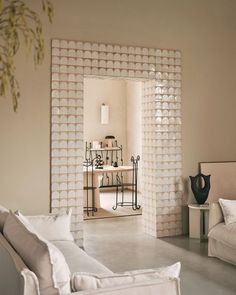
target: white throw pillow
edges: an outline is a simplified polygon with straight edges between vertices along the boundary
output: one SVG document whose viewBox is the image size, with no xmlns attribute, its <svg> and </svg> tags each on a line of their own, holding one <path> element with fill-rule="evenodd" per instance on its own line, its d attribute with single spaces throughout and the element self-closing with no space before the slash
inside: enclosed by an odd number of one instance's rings
<svg viewBox="0 0 236 295">
<path fill-rule="evenodd" d="M 37 232 L 38 233 L 47 240 L 50 241 L 74 241 L 73 237 L 70 230 L 71 224 L 71 218 L 72 210 L 68 210 L 70 211 L 68 213 L 54 214 L 48 215 L 26 216 L 26 217 L 29 222 Z M 18 211 L 15 213 L 21 217 L 24 215 Z"/>
<path fill-rule="evenodd" d="M 89 290 L 101 288 L 106 288 L 135 283 L 141 282 L 145 282 L 150 280 L 155 279 L 170 277 L 178 278 L 180 273 L 181 266 L 180 262 L 170 266 L 154 269 L 150 269 L 138 270 L 126 272 L 120 274 L 106 275 L 99 275 L 87 273 L 79 272 L 72 275 L 72 290 L 75 291 Z"/>
<path fill-rule="evenodd" d="M 2 233 L 4 225 L 4 224 L 6 220 L 9 213 L 9 210 L 2 206 L 0 206 L 0 230 Z"/>
<path fill-rule="evenodd" d="M 17 216 L 11 212 L 10 212 L 4 225 L 4 234 L 6 238 L 19 254 L 27 266 L 37 275 L 39 281 L 40 295 L 56 295 L 67 294 L 71 292 L 70 287 L 70 271 L 63 255 L 56 247 L 39 235 L 24 217 Z"/>
<path fill-rule="evenodd" d="M 222 199 L 220 197 L 219 201 L 220 205 L 221 206 L 224 217 L 225 224 L 228 225 L 236 222 L 236 200 L 232 200 Z"/>
</svg>

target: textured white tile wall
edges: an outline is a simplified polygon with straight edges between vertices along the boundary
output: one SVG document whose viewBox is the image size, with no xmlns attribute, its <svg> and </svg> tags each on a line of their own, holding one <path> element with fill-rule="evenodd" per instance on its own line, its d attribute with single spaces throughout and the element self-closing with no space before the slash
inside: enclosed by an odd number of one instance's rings
<svg viewBox="0 0 236 295">
<path fill-rule="evenodd" d="M 142 156 L 143 166 L 143 213 L 143 223 L 145 232 L 157 237 L 169 236 L 181 234 L 182 230 L 182 214 L 181 210 L 182 204 L 182 191 L 181 168 L 182 164 L 181 151 L 181 129 L 180 80 L 170 80 L 154 79 L 143 83 L 142 120 L 143 132 L 142 141 L 142 146 L 143 152 Z M 169 73 L 162 73 L 160 77 L 169 77 Z M 175 89 L 171 89 L 172 85 L 176 85 Z"/>
<path fill-rule="evenodd" d="M 181 55 L 179 51 L 95 43 L 53 39 L 52 44 L 51 90 L 51 206 L 52 212 L 64 211 L 69 208 L 73 208 L 72 229 L 77 242 L 81 245 L 83 241 L 83 176 L 82 172 L 83 150 L 83 78 L 88 75 L 133 78 L 143 79 L 143 101 L 142 105 L 143 133 L 143 192 L 144 196 L 143 213 L 143 222 L 145 232 L 158 237 L 180 234 L 182 230 L 181 215 L 182 195 L 181 168 L 182 164 L 181 151 Z"/>
</svg>

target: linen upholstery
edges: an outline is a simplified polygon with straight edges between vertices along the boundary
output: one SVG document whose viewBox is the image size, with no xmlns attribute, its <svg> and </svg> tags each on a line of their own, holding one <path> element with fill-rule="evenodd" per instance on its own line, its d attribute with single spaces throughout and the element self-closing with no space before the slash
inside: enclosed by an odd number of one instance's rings
<svg viewBox="0 0 236 295">
<path fill-rule="evenodd" d="M 209 231 L 216 225 L 219 223 L 223 222 L 224 220 L 223 214 L 220 206 L 219 203 L 212 203 L 210 204 L 209 215 Z"/>
<path fill-rule="evenodd" d="M 4 225 L 4 235 L 16 250 L 30 269 L 37 275 L 39 282 L 40 295 L 53 295 L 66 294 L 70 293 L 70 272 L 64 257 L 60 251 L 56 247 L 36 233 L 32 227 L 27 221 L 27 220 L 15 215 L 11 212 L 10 212 Z"/>
<path fill-rule="evenodd" d="M 153 280 L 168 277 L 179 277 L 180 270 L 181 266 L 180 263 L 173 264 L 175 265 L 154 269 L 147 269 L 135 271 L 131 271 L 123 273 L 118 274 L 106 275 L 100 275 L 81 272 L 79 273 L 74 273 L 72 276 L 72 291 L 90 290 L 94 289 L 114 287 L 119 286 L 141 282 L 145 282 L 149 280 Z"/>
<path fill-rule="evenodd" d="M 4 224 L 8 215 L 9 211 L 9 210 L 4 207 L 0 205 L 0 232 L 4 232 L 3 231 Z"/>
<path fill-rule="evenodd" d="M 234 223 L 227 225 L 224 223 L 219 223 L 210 231 L 208 237 L 209 237 L 208 246 L 208 256 L 211 256 L 220 258 L 220 259 L 231 263 L 236 264 L 236 223 Z"/>
<path fill-rule="evenodd" d="M 0 267 L 0 294 L 19 295 L 41 295 L 45 293 L 39 292 L 39 282 L 37 276 L 31 271 L 27 267 L 17 252 L 12 247 L 6 239 L 0 233 L 0 258 L 1 266 L 4 265 L 4 267 Z M 102 289 L 81 291 L 72 293 L 69 291 L 68 293 L 60 292 L 60 295 L 64 294 L 71 295 L 105 294 L 108 295 L 139 295 L 143 294 L 156 295 L 162 294 L 169 295 L 180 295 L 180 283 L 178 278 L 160 278 L 158 279 L 153 279 L 146 282 L 142 282 Z M 93 258 L 88 255 L 82 250 L 72 241 L 54 241 L 53 243 L 62 249 L 67 258 L 72 271 L 81 271 L 96 272 L 102 274 L 113 274 L 111 271 Z M 27 240 L 21 237 L 22 227 L 17 224 L 20 228 L 12 228 L 16 231 L 12 233 L 13 242 L 16 239 L 27 245 Z M 8 221 L 5 225 L 5 229 L 4 231 L 6 235 L 12 225 Z M 32 232 L 34 231 L 30 224 L 23 231 L 29 231 L 28 227 L 31 228 Z M 55 294 L 53 290 L 49 295 L 59 294 L 57 289 Z M 14 220 L 15 223 L 22 222 L 18 216 L 19 220 Z M 132 272 L 130 273 L 139 273 L 140 269 Z M 36 238 L 44 240 L 40 235 Z M 12 222 L 12 215 L 9 220 Z M 37 252 L 37 259 L 39 253 Z M 32 254 L 31 252 L 27 254 Z"/>
<path fill-rule="evenodd" d="M 151 295 L 180 295 L 180 282 L 178 278 L 161 278 L 163 279 L 153 280 L 146 282 L 125 285 L 111 288 L 92 290 L 82 291 L 70 293 L 68 295 L 91 295 L 95 294 L 106 295 L 142 295 L 146 294 Z M 7 286 L 3 284 L 5 278 L 1 274 L 3 272 L 3 268 L 0 267 L 0 290 L 0 294 L 21 295 L 39 295 L 36 293 L 31 292 L 25 293 L 20 293 L 23 288 L 18 288 L 23 284 L 24 288 L 29 290 L 30 281 L 24 280 L 20 286 L 19 282 L 17 281 L 19 275 L 13 262 L 12 256 L 5 255 L 6 250 L 2 246 L 0 242 L 0 258 L 1 264 L 3 261 L 4 268 L 4 272 L 8 280 L 9 285 Z M 74 242 L 56 242 L 65 246 Z M 13 286 L 17 286 L 14 293 Z M 85 253 L 84 259 L 89 256 Z M 109 273 L 113 273 L 110 271 L 104 267 Z M 6 260 L 3 259 L 4 255 L 6 256 Z M 97 260 L 92 259 L 93 262 Z M 76 268 L 75 266 L 72 267 Z M 85 263 L 85 261 L 82 262 Z"/>
<path fill-rule="evenodd" d="M 179 262 L 169 266 L 165 266 L 157 268 L 151 269 L 140 269 L 136 270 L 128 271 L 123 272 L 123 274 L 129 275 L 142 274 L 151 273 L 155 273 L 159 275 L 161 277 L 174 277 L 178 278 L 180 274 L 181 267 L 181 263 Z"/>
<path fill-rule="evenodd" d="M 0 286 L 0 294 L 23 295 L 39 295 L 39 285 L 38 280 L 35 274 L 29 270 L 22 260 L 21 258 L 11 246 L 2 234 L 0 232 L 0 260 L 1 264 L 0 271 L 0 279 L 1 277 Z"/>
<path fill-rule="evenodd" d="M 59 240 L 63 240 L 74 241 L 73 236 L 72 237 L 70 226 L 71 228 L 71 216 L 72 212 L 70 209 L 68 213 L 64 213 L 45 215 L 30 216 L 26 216 L 27 219 L 36 231 L 43 237 L 49 241 Z M 22 216 L 21 212 L 17 212 L 17 215 Z"/>
<path fill-rule="evenodd" d="M 236 222 L 228 225 L 225 224 L 222 210 L 219 203 L 211 203 L 210 206 L 209 223 L 208 246 L 208 257 L 216 257 L 227 262 L 231 263 L 236 265 Z"/>
<path fill-rule="evenodd" d="M 228 225 L 234 223 L 236 223 L 236 200 L 219 199 L 220 206 L 221 206 L 224 218 L 224 220 L 227 226 Z"/>
<path fill-rule="evenodd" d="M 99 274 L 113 274 L 113 272 L 111 271 L 106 267 L 95 259 L 90 256 L 73 242 L 67 241 L 54 241 L 53 243 L 63 254 L 66 260 L 72 274 L 76 272 L 87 272 Z"/>
<path fill-rule="evenodd" d="M 234 223 L 227 225 L 224 223 L 219 223 L 221 224 L 217 224 L 209 233 L 208 237 L 213 238 L 218 241 L 221 241 L 222 243 L 231 247 L 235 247 L 236 250 L 236 223 Z"/>
<path fill-rule="evenodd" d="M 95 294 L 104 295 L 146 295 L 144 294 L 153 295 L 179 295 L 181 294 L 180 289 L 180 282 L 178 278 L 160 278 L 162 279 L 150 280 L 152 281 L 131 284 L 115 287 L 103 289 L 89 290 L 85 291 L 81 291 L 70 294 L 72 295 L 91 295 Z"/>
<path fill-rule="evenodd" d="M 233 247 L 230 246 L 225 244 L 220 241 L 213 238 L 209 238 L 208 243 L 208 256 L 211 257 L 216 257 L 222 260 L 235 265 L 236 267 L 236 249 L 235 247 L 236 245 Z"/>
</svg>

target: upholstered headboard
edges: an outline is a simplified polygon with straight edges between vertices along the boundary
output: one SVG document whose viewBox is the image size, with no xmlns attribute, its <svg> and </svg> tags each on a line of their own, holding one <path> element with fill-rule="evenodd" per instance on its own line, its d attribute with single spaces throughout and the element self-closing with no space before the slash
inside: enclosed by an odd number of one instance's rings
<svg viewBox="0 0 236 295">
<path fill-rule="evenodd" d="M 200 172 L 203 174 L 207 175 L 211 175 L 210 181 L 211 183 L 211 187 L 207 201 L 208 203 L 217 202 L 220 197 L 230 199 L 236 199 L 236 161 L 231 161 L 233 162 L 203 162 L 199 163 Z"/>
</svg>

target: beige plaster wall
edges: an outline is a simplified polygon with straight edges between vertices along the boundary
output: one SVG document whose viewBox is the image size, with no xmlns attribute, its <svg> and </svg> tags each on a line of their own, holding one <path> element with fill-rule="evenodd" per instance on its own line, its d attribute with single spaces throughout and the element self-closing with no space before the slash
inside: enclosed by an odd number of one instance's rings
<svg viewBox="0 0 236 295">
<path fill-rule="evenodd" d="M 127 135 L 126 133 L 127 139 L 127 156 L 129 160 L 133 156 L 141 155 L 142 151 L 141 147 L 142 143 L 142 115 L 141 110 L 142 104 L 141 106 L 142 94 L 142 82 L 132 81 L 126 81 L 126 96 L 127 118 Z"/>
<path fill-rule="evenodd" d="M 142 114 L 141 110 L 142 106 L 142 82 L 133 81 L 129 80 L 130 81 L 126 81 L 126 95 L 127 117 L 127 134 L 126 132 L 127 140 L 127 161 L 130 163 L 131 156 L 135 156 L 140 155 L 141 159 L 139 163 L 138 180 L 138 188 L 141 192 L 141 185 L 142 181 L 141 180 L 142 174 L 141 170 L 142 156 Z M 130 182 L 131 180 L 131 174 L 130 177 Z"/>
<path fill-rule="evenodd" d="M 196 173 L 198 161 L 223 160 L 236 160 L 236 135 L 235 131 L 236 119 L 235 113 L 236 105 L 235 93 L 236 77 L 235 73 L 236 63 L 236 20 L 235 16 L 236 6 L 236 1 L 232 0 L 131 0 L 127 1 L 107 0 L 96 1 L 92 0 L 55 0 L 55 15 L 52 27 L 48 23 L 45 17 L 46 54 L 44 63 L 36 72 L 31 61 L 25 59 L 24 55 L 20 52 L 17 59 L 17 71 L 21 89 L 21 99 L 18 115 L 12 112 L 10 99 L 0 100 L 0 203 L 14 209 L 20 207 L 25 213 L 47 212 L 49 208 L 49 150 L 50 144 L 49 129 L 50 97 L 50 41 L 52 37 L 70 39 L 96 41 L 149 47 L 181 49 L 182 53 L 183 80 L 183 173 L 185 177 Z M 38 6 L 40 1 L 28 1 L 31 5 Z"/>
<path fill-rule="evenodd" d="M 84 140 L 88 142 L 88 143 L 96 140 L 100 142 L 105 140 L 105 135 L 114 135 L 119 145 L 122 145 L 124 149 L 124 156 L 126 152 L 126 84 L 124 80 L 103 79 L 85 78 L 84 81 Z M 105 125 L 101 124 L 101 108 L 102 102 L 109 106 L 109 124 Z"/>
</svg>

